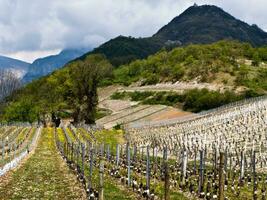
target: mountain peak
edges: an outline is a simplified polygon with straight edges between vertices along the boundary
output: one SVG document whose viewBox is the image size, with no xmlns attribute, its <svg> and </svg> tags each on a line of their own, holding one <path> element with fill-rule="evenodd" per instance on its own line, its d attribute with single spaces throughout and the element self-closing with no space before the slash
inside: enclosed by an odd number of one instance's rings
<svg viewBox="0 0 267 200">
<path fill-rule="evenodd" d="M 196 3 L 195 5 L 191 6 L 184 11 L 183 13 L 173 19 L 175 20 L 177 18 L 187 16 L 187 15 L 192 16 L 192 15 L 199 16 L 216 15 L 221 15 L 223 17 L 234 19 L 236 19 L 228 13 L 226 12 L 221 8 L 217 6 L 213 5 L 202 5 L 198 6 Z"/>
<path fill-rule="evenodd" d="M 248 42 L 256 46 L 262 45 L 267 43 L 267 34 L 258 27 L 248 25 L 248 24 L 237 19 L 225 11 L 221 8 L 213 5 L 200 5 L 202 6 L 193 5 L 187 9 L 181 14 L 173 19 L 173 20 L 158 31 L 153 37 L 159 38 L 165 41 L 170 40 L 176 41 L 180 41 L 184 45 L 192 43 L 210 43 L 225 39 L 238 40 L 244 42 Z"/>
</svg>

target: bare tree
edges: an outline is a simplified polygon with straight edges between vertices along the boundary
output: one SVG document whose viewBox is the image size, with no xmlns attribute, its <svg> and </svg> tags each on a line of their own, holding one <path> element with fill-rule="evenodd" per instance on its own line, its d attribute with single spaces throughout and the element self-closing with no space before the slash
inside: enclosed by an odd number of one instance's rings
<svg viewBox="0 0 267 200">
<path fill-rule="evenodd" d="M 6 70 L 0 69 L 0 101 L 2 101 L 2 100 L 20 87 L 21 87 L 21 81 L 12 71 L 8 70 Z"/>
</svg>

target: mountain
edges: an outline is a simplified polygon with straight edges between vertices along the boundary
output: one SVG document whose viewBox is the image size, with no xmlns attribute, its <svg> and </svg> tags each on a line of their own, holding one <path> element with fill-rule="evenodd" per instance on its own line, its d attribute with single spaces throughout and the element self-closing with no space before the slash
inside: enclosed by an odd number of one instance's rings
<svg viewBox="0 0 267 200">
<path fill-rule="evenodd" d="M 0 69 L 9 70 L 13 71 L 14 73 L 18 75 L 18 77 L 22 77 L 27 71 L 30 64 L 26 62 L 11 58 L 3 56 L 0 56 Z"/>
<path fill-rule="evenodd" d="M 158 31 L 153 37 L 167 41 L 168 40 L 176 41 L 178 40 L 184 45 L 192 43 L 212 43 L 221 40 L 227 39 L 238 40 L 244 42 L 248 42 L 255 46 L 259 46 L 267 43 L 267 33 L 262 30 L 256 25 L 250 25 L 235 18 L 220 8 L 215 6 L 210 5 L 206 5 L 200 6 L 195 5 L 195 6 L 190 7 L 177 17 L 176 17 L 169 23 Z"/>
<path fill-rule="evenodd" d="M 121 36 L 117 36 L 119 37 L 112 39 L 109 41 L 96 48 L 92 51 L 86 54 L 79 58 L 79 59 L 83 59 L 89 54 L 93 54 L 97 53 L 104 54 L 114 66 L 118 66 L 122 64 L 128 63 L 134 60 L 139 59 L 145 58 L 150 55 L 155 53 L 162 48 L 164 44 L 159 40 L 155 38 L 137 38 Z"/>
<path fill-rule="evenodd" d="M 200 6 L 194 5 L 185 10 L 183 13 L 176 17 L 169 23 L 160 29 L 157 33 L 150 37 L 146 38 L 137 38 L 120 36 L 109 41 L 78 59 L 84 59 L 88 54 L 97 53 L 101 53 L 105 55 L 115 67 L 123 64 L 127 64 L 136 59 L 142 59 L 158 51 L 164 47 L 174 47 L 182 45 L 184 46 L 188 44 L 207 44 L 227 39 L 236 40 L 243 42 L 248 42 L 254 46 L 259 46 L 267 44 L 267 33 L 262 30 L 256 25 L 250 25 L 237 19 L 218 7 L 211 5 L 206 5 Z"/>
<path fill-rule="evenodd" d="M 64 50 L 60 54 L 39 59 L 30 65 L 28 73 L 24 76 L 23 81 L 28 83 L 32 80 L 48 74 L 61 67 L 72 60 L 83 60 L 88 55 L 98 53 L 104 54 L 115 67 L 125 64 L 127 64 L 137 59 L 143 59 L 157 52 L 163 48 L 171 48 L 179 46 L 184 46 L 190 44 L 207 44 L 227 39 L 248 42 L 254 46 L 259 46 L 267 44 L 267 33 L 262 30 L 256 25 L 250 25 L 237 19 L 218 7 L 210 5 L 206 5 L 200 6 L 194 5 L 185 10 L 185 11 L 159 30 L 157 33 L 150 37 L 144 38 L 137 38 L 121 36 L 112 39 L 96 48 L 92 51 L 88 52 L 75 49 Z"/>
<path fill-rule="evenodd" d="M 26 83 L 30 82 L 33 80 L 51 73 L 52 72 L 60 68 L 70 61 L 82 55 L 88 51 L 88 48 L 87 50 L 83 49 L 66 49 L 62 51 L 59 54 L 46 57 L 35 60 L 29 67 L 27 74 L 23 77 L 23 82 Z"/>
</svg>

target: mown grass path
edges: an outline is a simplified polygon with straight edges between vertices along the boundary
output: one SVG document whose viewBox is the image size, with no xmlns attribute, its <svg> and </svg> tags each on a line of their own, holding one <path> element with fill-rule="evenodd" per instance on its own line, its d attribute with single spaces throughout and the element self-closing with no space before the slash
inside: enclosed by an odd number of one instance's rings
<svg viewBox="0 0 267 200">
<path fill-rule="evenodd" d="M 85 193 L 83 189 L 77 181 L 74 175 L 68 168 L 60 156 L 56 148 L 53 131 L 53 129 L 43 129 L 39 142 L 34 154 L 19 168 L 10 174 L 9 180 L 5 183 L 1 183 L 1 177 L 0 180 L 0 199 L 60 199 L 86 199 Z"/>
</svg>

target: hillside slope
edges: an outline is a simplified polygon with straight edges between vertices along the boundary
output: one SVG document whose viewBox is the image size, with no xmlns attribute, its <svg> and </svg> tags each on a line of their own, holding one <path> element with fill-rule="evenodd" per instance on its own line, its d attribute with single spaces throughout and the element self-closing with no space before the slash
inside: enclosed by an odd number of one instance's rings
<svg viewBox="0 0 267 200">
<path fill-rule="evenodd" d="M 233 88 L 244 87 L 244 90 L 252 90 L 260 95 L 267 91 L 267 47 L 253 48 L 249 43 L 241 43 L 233 41 L 221 41 L 216 43 L 204 45 L 188 45 L 190 46 L 176 48 L 171 51 L 163 50 L 154 55 L 142 60 L 138 60 L 128 65 L 122 66 L 114 70 L 114 76 L 112 80 L 110 78 L 110 84 L 118 84 L 129 85 L 137 82 L 140 85 L 151 85 L 164 82 L 190 82 L 194 81 L 197 82 L 218 84 Z"/>
<path fill-rule="evenodd" d="M 155 53 L 163 47 L 164 45 L 162 41 L 152 38 L 138 38 L 119 36 L 119 37 L 112 39 L 85 55 L 81 57 L 81 59 L 85 58 L 88 54 L 92 54 L 99 53 L 104 54 L 110 61 L 114 66 L 118 66 L 125 63 L 128 63 L 134 60 L 142 58 L 145 58 L 150 55 Z"/>
</svg>

